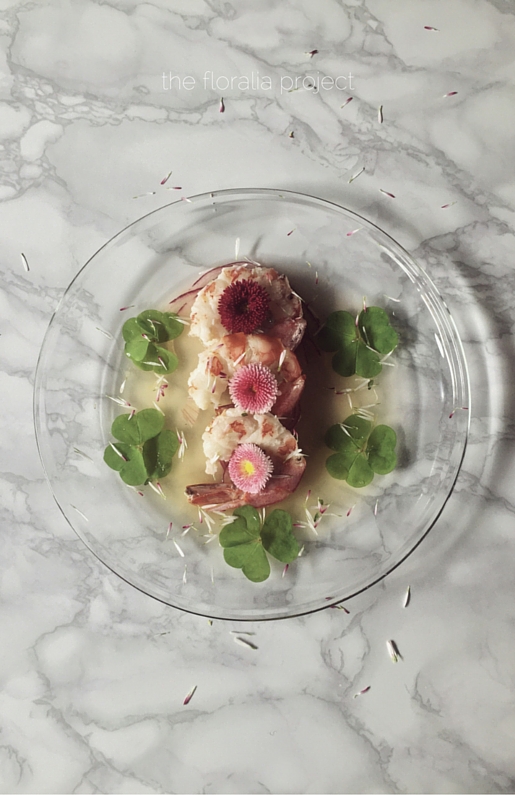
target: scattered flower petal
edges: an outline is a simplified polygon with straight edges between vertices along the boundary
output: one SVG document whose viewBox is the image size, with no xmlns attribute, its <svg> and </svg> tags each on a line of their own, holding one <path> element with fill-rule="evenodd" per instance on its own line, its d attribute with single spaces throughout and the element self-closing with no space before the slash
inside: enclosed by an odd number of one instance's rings
<svg viewBox="0 0 515 795">
<path fill-rule="evenodd" d="M 26 272 L 29 272 L 30 270 L 29 264 L 27 259 L 24 253 L 21 253 L 21 257 L 24 268 Z"/>
<path fill-rule="evenodd" d="M 74 505 L 72 504 L 70 504 L 73 509 L 87 522 L 89 522 L 89 521 L 85 514 Z"/>
<path fill-rule="evenodd" d="M 189 692 L 184 699 L 183 704 L 184 705 L 188 705 L 191 700 L 197 689 L 197 685 L 195 685 Z"/>
<path fill-rule="evenodd" d="M 175 539 L 173 539 L 174 546 L 175 546 L 180 556 L 184 558 L 185 556 L 185 555 L 183 551 Z"/>
<path fill-rule="evenodd" d="M 379 191 L 391 198 L 394 199 L 397 197 L 393 194 L 380 188 L 379 187 Z"/>
<path fill-rule="evenodd" d="M 332 605 L 328 606 L 332 609 L 334 609 L 343 610 L 346 614 L 350 614 L 350 611 L 346 609 L 343 605 L 339 604 L 335 605 Z"/>
<path fill-rule="evenodd" d="M 180 431 L 176 428 L 176 433 L 179 441 L 179 445 L 178 458 L 180 460 L 184 459 L 185 453 L 188 446 L 186 439 L 185 434 Z"/>
<path fill-rule="evenodd" d="M 244 646 L 253 650 L 257 650 L 259 648 L 254 643 L 244 638 L 239 636 L 235 636 L 234 641 L 240 645 Z"/>
<path fill-rule="evenodd" d="M 157 383 L 156 392 L 156 402 L 159 402 L 160 399 L 165 397 L 166 390 L 169 385 L 162 375 Z"/>
<path fill-rule="evenodd" d="M 277 372 L 280 372 L 285 360 L 287 352 L 287 351 L 286 347 L 281 353 L 279 358 Z"/>
<path fill-rule="evenodd" d="M 287 234 L 287 236 L 289 236 L 297 229 L 295 228 L 291 229 Z"/>
<path fill-rule="evenodd" d="M 381 104 L 378 108 L 378 121 L 381 125 L 383 122 L 383 107 Z"/>
<path fill-rule="evenodd" d="M 432 26 L 424 26 L 424 29 L 430 31 L 436 32 L 440 30 Z"/>
<path fill-rule="evenodd" d="M 408 586 L 405 595 L 403 602 L 403 608 L 405 608 L 410 604 L 411 598 L 411 591 L 410 586 Z"/>
<path fill-rule="evenodd" d="M 220 113 L 224 113 L 225 111 L 225 106 L 224 102 L 223 97 L 220 98 L 219 111 Z"/>
<path fill-rule="evenodd" d="M 289 132 L 289 138 L 293 139 L 294 137 L 294 132 L 293 130 Z"/>
<path fill-rule="evenodd" d="M 173 172 L 171 171 L 160 181 L 160 185 L 165 185 L 166 183 L 169 179 Z"/>
<path fill-rule="evenodd" d="M 153 483 L 155 482 L 149 481 L 148 485 L 160 496 L 164 499 L 166 499 L 166 497 L 159 482 Z"/>
<path fill-rule="evenodd" d="M 367 686 L 358 692 L 354 694 L 353 698 L 356 698 L 370 691 L 371 687 L 372 686 Z"/>
<path fill-rule="evenodd" d="M 111 447 L 118 457 L 120 457 L 126 463 L 128 459 L 120 452 L 112 442 L 109 442 L 110 447 Z"/>
<path fill-rule="evenodd" d="M 449 92 L 444 95 L 443 94 L 443 98 L 445 98 L 457 95 L 459 93 L 456 91 L 452 91 L 450 92 Z"/>
<path fill-rule="evenodd" d="M 134 308 L 135 305 L 129 305 L 127 306 L 121 307 L 119 311 L 125 311 L 131 308 Z"/>
<path fill-rule="evenodd" d="M 86 459 L 90 461 L 92 461 L 94 460 L 78 448 L 74 447 L 73 450 L 75 453 Z"/>
<path fill-rule="evenodd" d="M 119 405 L 125 408 L 131 408 L 131 404 L 127 401 L 125 399 L 111 396 L 106 394 L 105 397 L 109 399 Z"/>
<path fill-rule="evenodd" d="M 318 49 L 314 49 L 305 53 L 311 57 L 311 58 L 316 54 L 318 54 Z"/>
<path fill-rule="evenodd" d="M 359 171 L 348 180 L 348 184 L 350 184 L 356 179 L 365 171 L 365 167 L 362 167 Z M 353 233 L 348 233 L 351 234 Z"/>
<path fill-rule="evenodd" d="M 392 662 L 397 663 L 399 659 L 403 659 L 399 651 L 396 643 L 392 640 L 388 640 L 386 643 L 387 649 Z"/>
<path fill-rule="evenodd" d="M 106 337 L 109 339 L 113 340 L 114 338 L 109 332 L 105 330 L 100 327 L 95 327 L 95 329 L 101 333 Z"/>
<path fill-rule="evenodd" d="M 451 419 L 458 410 L 468 411 L 469 410 L 468 407 L 464 407 L 464 406 L 462 407 L 457 407 L 453 409 L 449 416 L 449 419 Z"/>
<path fill-rule="evenodd" d="M 133 199 L 136 199 L 151 195 L 155 195 L 156 193 L 156 191 L 150 191 L 148 192 L 134 196 L 133 195 Z"/>
<path fill-rule="evenodd" d="M 341 105 L 341 108 L 343 108 L 353 100 L 353 97 L 348 97 L 346 101 Z"/>
<path fill-rule="evenodd" d="M 450 207 L 455 205 L 458 202 L 454 201 L 453 202 L 446 204 L 442 205 L 441 208 L 442 209 L 446 209 Z"/>
</svg>

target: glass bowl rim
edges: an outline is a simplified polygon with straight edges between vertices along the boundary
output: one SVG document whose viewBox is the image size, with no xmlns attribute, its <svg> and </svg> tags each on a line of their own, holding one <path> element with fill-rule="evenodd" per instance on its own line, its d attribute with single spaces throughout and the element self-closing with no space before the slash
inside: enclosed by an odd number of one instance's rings
<svg viewBox="0 0 515 795">
<path fill-rule="evenodd" d="M 434 518 L 421 536 L 400 559 L 390 565 L 385 571 L 351 594 L 342 598 L 328 599 L 325 604 L 308 609 L 304 609 L 287 615 L 257 617 L 230 617 L 216 616 L 216 620 L 247 622 L 276 621 L 311 615 L 346 602 L 378 584 L 394 571 L 416 550 L 438 521 L 453 492 L 462 467 L 467 448 L 470 431 L 471 411 L 470 377 L 463 344 L 452 315 L 444 298 L 427 272 L 395 238 L 369 219 L 341 204 L 306 193 L 287 189 L 242 187 L 208 191 L 188 196 L 190 202 L 230 196 L 245 198 L 275 196 L 280 198 L 284 195 L 292 199 L 309 200 L 322 207 L 329 207 L 338 212 L 342 211 L 362 222 L 367 227 L 372 227 L 394 244 L 414 269 L 420 273 L 446 312 L 454 337 L 455 347 L 459 355 L 461 367 L 460 385 L 467 402 L 467 418 L 461 454 L 447 494 Z M 60 309 L 69 293 L 82 273 L 98 255 L 118 238 L 135 226 L 151 216 L 175 205 L 182 205 L 183 197 L 158 207 L 132 221 L 113 235 L 89 257 L 68 284 L 57 304 L 49 320 L 40 348 L 36 365 L 33 392 L 33 417 L 36 444 L 42 468 L 53 498 L 62 515 L 75 534 L 102 565 L 133 588 L 162 604 L 192 615 L 210 618 L 206 613 L 173 604 L 158 596 L 145 590 L 142 586 L 133 582 L 104 560 L 78 531 L 66 514 L 56 495 L 46 466 L 40 441 L 42 431 L 39 421 L 39 398 L 42 375 L 42 361 L 46 343 Z"/>
</svg>

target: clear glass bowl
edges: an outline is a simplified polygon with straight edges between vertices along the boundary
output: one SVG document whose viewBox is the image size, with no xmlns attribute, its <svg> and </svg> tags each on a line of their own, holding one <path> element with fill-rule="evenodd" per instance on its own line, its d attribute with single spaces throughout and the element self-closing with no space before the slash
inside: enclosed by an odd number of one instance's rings
<svg viewBox="0 0 515 795">
<path fill-rule="evenodd" d="M 244 189 L 203 194 L 169 204 L 141 218 L 116 235 L 89 260 L 68 287 L 50 323 L 39 358 L 35 387 L 35 426 L 40 455 L 57 504 L 76 533 L 105 565 L 139 590 L 176 608 L 214 618 L 245 620 L 275 619 L 308 613 L 345 600 L 376 583 L 401 563 L 434 525 L 452 491 L 464 454 L 468 432 L 470 400 L 466 362 L 459 336 L 446 305 L 428 276 L 400 245 L 373 224 L 349 210 L 320 199 L 287 191 Z M 306 549 L 282 577 L 282 564 L 273 564 L 270 579 L 256 585 L 225 564 L 217 540 L 206 545 L 203 532 L 190 532 L 179 540 L 184 559 L 172 542 L 178 528 L 191 521 L 191 508 L 181 492 L 165 501 L 146 487 L 143 499 L 103 463 L 103 449 L 110 440 L 110 425 L 121 409 L 105 395 L 116 396 L 131 364 L 124 355 L 120 329 L 125 319 L 149 307 L 166 308 L 168 302 L 194 282 L 202 270 L 235 260 L 235 239 L 239 238 L 239 260 L 246 256 L 287 274 L 295 290 L 322 316 L 338 307 L 358 311 L 365 295 L 368 304 L 386 307 L 400 335 L 400 344 L 380 377 L 379 420 L 394 426 L 399 438 L 399 467 L 389 475 L 375 478 L 369 487 L 357 491 L 338 481 L 332 481 L 332 498 L 339 516 L 326 516 L 318 531 L 298 530 Z M 323 447 L 324 419 L 316 409 L 325 384 L 311 383 L 304 398 L 302 423 L 311 433 L 308 466 L 322 465 L 330 451 Z M 327 385 L 336 379 L 327 359 Z M 175 528 L 167 538 L 168 522 Z"/>
</svg>

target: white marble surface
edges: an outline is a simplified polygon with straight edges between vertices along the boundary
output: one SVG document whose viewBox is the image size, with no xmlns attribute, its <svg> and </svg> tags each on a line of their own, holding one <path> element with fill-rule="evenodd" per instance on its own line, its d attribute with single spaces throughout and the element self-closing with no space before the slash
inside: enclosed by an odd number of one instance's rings
<svg viewBox="0 0 515 795">
<path fill-rule="evenodd" d="M 514 424 L 513 361 L 515 218 L 515 6 L 508 0 L 288 0 L 152 0 L 0 2 L 1 256 L 1 516 L 0 790 L 4 792 L 107 793 L 515 792 Z M 185 195 L 223 187 L 266 186 L 301 190 L 346 204 L 383 226 L 423 262 L 448 300 L 467 348 L 473 390 L 472 437 L 455 493 L 437 525 L 411 558 L 384 582 L 349 603 L 350 615 L 335 609 L 306 618 L 252 626 L 257 652 L 235 645 L 228 624 L 181 614 L 140 594 L 105 570 L 74 536 L 54 504 L 39 463 L 32 428 L 32 386 L 39 347 L 56 302 L 85 259 L 127 222 L 171 199 L 158 182 L 170 169 Z M 352 90 L 280 92 L 281 77 L 353 74 Z M 204 90 L 203 75 L 249 77 L 258 71 L 272 81 L 272 90 Z M 193 91 L 163 88 L 163 72 L 196 78 Z M 393 666 L 384 645 L 394 637 L 406 659 Z M 187 708 L 181 701 L 195 683 L 199 688 Z M 413 588 L 411 605 L 401 608 L 407 583 Z M 364 165 L 367 171 L 351 184 L 347 180 Z M 369 684 L 372 689 L 358 699 L 351 695 Z M 31 271 L 24 271 L 20 251 L 26 253 Z M 376 121 L 379 104 L 384 106 L 384 124 Z M 226 112 L 219 114 L 219 95 L 224 93 Z"/>
</svg>

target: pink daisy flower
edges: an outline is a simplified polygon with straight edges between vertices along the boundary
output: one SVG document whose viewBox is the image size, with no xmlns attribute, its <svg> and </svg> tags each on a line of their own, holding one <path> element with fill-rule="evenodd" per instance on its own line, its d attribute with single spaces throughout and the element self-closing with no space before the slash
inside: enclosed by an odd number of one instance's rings
<svg viewBox="0 0 515 795">
<path fill-rule="evenodd" d="M 273 464 L 270 458 L 265 454 L 261 448 L 254 444 L 250 443 L 245 443 L 237 446 L 229 461 L 228 468 L 229 476 L 236 487 L 247 493 L 256 494 L 262 491 L 270 477 L 273 470 Z"/>
<path fill-rule="evenodd" d="M 270 369 L 260 364 L 248 364 L 238 369 L 229 383 L 229 393 L 234 404 L 239 410 L 253 414 L 261 414 L 269 412 L 277 398 L 278 386 L 276 379 Z"/>
</svg>

